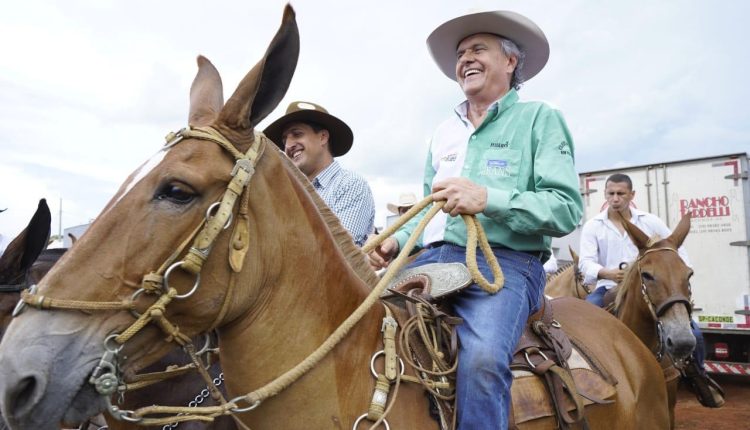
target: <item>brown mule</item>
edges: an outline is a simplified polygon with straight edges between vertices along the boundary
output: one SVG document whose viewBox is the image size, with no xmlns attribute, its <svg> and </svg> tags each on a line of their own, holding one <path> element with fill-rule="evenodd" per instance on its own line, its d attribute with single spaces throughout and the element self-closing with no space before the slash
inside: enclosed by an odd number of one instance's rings
<svg viewBox="0 0 750 430">
<path fill-rule="evenodd" d="M 629 265 L 622 283 L 618 285 L 618 289 L 614 312 L 621 321 L 632 330 L 643 343 L 657 355 L 665 372 L 669 401 L 671 428 L 675 427 L 674 410 L 679 373 L 674 366 L 675 362 L 680 368 L 685 360 L 689 359 L 695 347 L 696 340 L 690 326 L 691 312 L 692 306 L 690 301 L 691 293 L 689 280 L 693 272 L 678 255 L 677 250 L 682 244 L 690 229 L 690 214 L 686 214 L 668 238 L 650 238 L 631 222 L 623 219 L 623 226 L 639 251 L 637 260 Z"/>
<path fill-rule="evenodd" d="M 254 133 L 254 127 L 279 103 L 289 84 L 296 62 L 299 42 L 293 12 L 287 8 L 282 26 L 261 62 L 248 73 L 226 105 L 222 103 L 220 75 L 208 61 L 199 57 L 199 71 L 191 90 L 190 125 L 210 126 L 240 154 L 257 147 L 261 153 L 246 191 L 242 191 L 227 230 L 211 230 L 218 238 L 207 248 L 196 248 L 195 253 L 208 253 L 199 280 L 187 270 L 196 261 L 180 260 L 168 281 L 184 297 L 170 302 L 163 314 L 170 322 L 171 337 L 193 336 L 217 326 L 220 338 L 221 360 L 230 397 L 255 390 L 292 368 L 316 350 L 366 298 L 377 279 L 360 251 L 304 177 L 276 147 Z M 189 240 L 209 211 L 209 221 L 225 212 L 208 209 L 220 199 L 232 179 L 233 152 L 202 138 L 188 137 L 166 149 L 156 166 L 131 177 L 140 180 L 125 184 L 81 239 L 40 284 L 38 293 L 50 298 L 102 302 L 127 301 L 140 286 L 145 275 L 155 271 Z M 0 349 L 0 403 L 12 429 L 53 429 L 61 422 L 76 423 L 106 408 L 106 402 L 87 381 L 103 358 L 107 336 L 123 333 L 134 321 L 131 311 L 41 311 L 29 307 L 11 323 Z M 236 413 L 243 423 L 254 429 L 348 428 L 369 408 L 375 382 L 368 367 L 372 354 L 381 349 L 382 305 L 373 306 L 330 352 L 285 390 L 271 392 L 252 410 Z M 669 425 L 663 376 L 656 360 L 630 330 L 612 316 L 576 300 L 561 300 L 555 311 L 556 319 L 575 337 L 587 344 L 619 382 L 614 403 L 592 407 L 587 414 L 591 428 L 665 428 Z M 130 374 L 157 360 L 170 349 L 160 328 L 150 324 L 130 338 L 117 353 L 123 373 Z M 404 383 L 387 418 L 393 429 L 438 429 L 438 424 L 428 415 L 428 402 L 421 387 Z M 552 418 L 530 422 L 522 428 L 556 428 Z M 154 298 L 143 293 L 134 300 L 141 315 Z"/>
</svg>

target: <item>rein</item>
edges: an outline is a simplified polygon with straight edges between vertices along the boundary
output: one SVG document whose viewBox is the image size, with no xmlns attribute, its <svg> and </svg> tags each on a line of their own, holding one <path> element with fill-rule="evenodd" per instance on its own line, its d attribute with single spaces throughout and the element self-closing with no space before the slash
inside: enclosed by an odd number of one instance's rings
<svg viewBox="0 0 750 430">
<path fill-rule="evenodd" d="M 188 127 L 166 136 L 165 150 L 187 138 L 211 141 L 228 151 L 236 160 L 231 179 L 221 201 L 210 205 L 205 218 L 157 270 L 144 275 L 139 289 L 128 299 L 121 301 L 99 302 L 55 299 L 35 293 L 36 286 L 24 292 L 13 316 L 20 314 L 27 304 L 41 310 L 56 309 L 83 310 L 129 310 L 137 320 L 122 333 L 109 335 L 104 341 L 104 353 L 89 380 L 106 402 L 109 413 L 117 419 L 148 426 L 167 424 L 192 420 L 211 421 L 217 416 L 245 412 L 255 409 L 266 399 L 278 394 L 310 370 L 336 346 L 373 306 L 399 270 L 404 266 L 410 253 L 427 224 L 444 205 L 445 201 L 434 202 L 432 196 L 428 196 L 413 207 L 380 235 L 361 249 L 365 254 L 373 249 L 429 204 L 435 202 L 419 223 L 405 245 L 379 282 L 352 314 L 313 352 L 299 364 L 260 388 L 217 406 L 187 407 L 149 406 L 132 411 L 122 410 L 110 402 L 120 383 L 119 355 L 125 343 L 149 323 L 156 323 L 168 336 L 166 341 L 175 342 L 195 357 L 195 351 L 190 339 L 165 317 L 166 307 L 172 300 L 189 298 L 200 286 L 200 272 L 220 232 L 232 225 L 234 208 L 239 197 L 243 196 L 238 214 L 246 217 L 248 200 L 247 185 L 268 141 L 265 135 L 256 132 L 254 142 L 245 154 L 241 153 L 222 135 L 211 127 Z M 503 287 L 504 277 L 481 225 L 475 216 L 462 214 L 467 230 L 467 266 L 475 282 L 492 295 Z M 245 249 L 238 249 L 236 255 L 230 255 L 230 267 L 236 273 L 240 271 L 247 248 L 247 226 L 240 222 L 236 224 L 232 244 L 243 243 Z M 190 291 L 182 295 L 169 285 L 170 275 L 178 268 L 188 272 L 196 278 Z M 142 315 L 135 311 L 135 301 L 141 293 L 160 294 L 158 298 Z M 477 246 L 484 253 L 495 281 L 491 284 L 479 271 L 476 259 Z M 231 294 L 228 290 L 214 326 L 219 323 Z M 191 241 L 191 246 L 182 260 L 177 261 Z M 146 418 L 150 415 L 159 415 L 159 418 Z M 164 418 L 163 414 L 178 414 Z"/>
</svg>

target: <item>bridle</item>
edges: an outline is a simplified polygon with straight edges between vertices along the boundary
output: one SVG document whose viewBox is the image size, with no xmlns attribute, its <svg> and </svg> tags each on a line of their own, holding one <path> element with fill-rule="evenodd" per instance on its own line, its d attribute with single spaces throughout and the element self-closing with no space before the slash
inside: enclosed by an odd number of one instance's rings
<svg viewBox="0 0 750 430">
<path fill-rule="evenodd" d="M 689 296 L 678 293 L 673 294 L 656 306 L 653 300 L 649 296 L 642 274 L 640 263 L 643 258 L 650 253 L 664 251 L 678 252 L 674 249 L 669 247 L 661 247 L 647 250 L 640 255 L 636 261 L 636 265 L 641 281 L 641 290 L 642 296 L 656 325 L 657 340 L 658 344 L 655 352 L 657 360 L 661 360 L 665 352 L 665 346 L 663 326 L 661 322 L 660 317 L 670 308 L 676 304 L 684 304 L 690 316 L 692 313 L 692 304 Z M 670 356 L 673 362 L 676 362 L 673 357 Z"/>
<path fill-rule="evenodd" d="M 129 310 L 137 320 L 121 333 L 110 334 L 104 341 L 105 352 L 88 380 L 105 400 L 108 410 L 115 418 L 131 422 L 140 422 L 144 419 L 134 415 L 132 411 L 121 410 L 111 403 L 111 396 L 116 393 L 123 379 L 119 365 L 121 351 L 125 343 L 149 323 L 154 323 L 167 334 L 166 340 L 174 342 L 186 349 L 198 368 L 203 368 L 190 338 L 179 331 L 178 327 L 166 318 L 166 306 L 173 300 L 186 299 L 196 292 L 200 284 L 200 272 L 220 232 L 232 225 L 235 206 L 239 203 L 238 218 L 231 238 L 230 265 L 234 274 L 240 271 L 249 246 L 248 207 L 247 186 L 268 143 L 266 136 L 255 131 L 253 142 L 245 153 L 240 152 L 220 133 L 212 127 L 187 127 L 175 133 L 168 133 L 163 150 L 167 150 L 187 138 L 209 141 L 217 144 L 235 158 L 235 164 L 231 172 L 231 178 L 221 199 L 210 206 L 205 216 L 192 232 L 162 264 L 158 270 L 144 275 L 139 288 L 126 301 L 100 302 L 64 300 L 47 297 L 36 293 L 36 284 L 22 294 L 21 298 L 12 315 L 18 316 L 28 304 L 41 310 L 54 309 L 85 310 Z M 180 294 L 170 283 L 170 276 L 177 269 L 186 271 L 196 279 L 188 293 Z M 157 300 L 141 314 L 135 311 L 135 300 L 143 293 L 157 295 Z M 226 311 L 231 293 L 227 291 L 221 309 L 211 327 L 218 326 Z M 225 408 L 232 412 L 243 412 L 236 405 L 240 398 L 225 403 Z M 224 414 L 222 409 L 215 416 Z"/>
</svg>

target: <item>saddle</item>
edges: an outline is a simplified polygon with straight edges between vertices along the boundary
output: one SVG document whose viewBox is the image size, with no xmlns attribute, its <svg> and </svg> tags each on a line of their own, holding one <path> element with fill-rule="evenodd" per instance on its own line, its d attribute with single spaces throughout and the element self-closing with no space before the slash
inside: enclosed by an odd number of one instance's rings
<svg viewBox="0 0 750 430">
<path fill-rule="evenodd" d="M 516 347 L 511 367 L 514 377 L 511 393 L 512 403 L 509 420 L 509 427 L 514 428 L 523 423 L 551 416 L 557 417 L 559 427 L 563 429 L 570 428 L 571 424 L 580 423 L 586 428 L 584 409 L 585 405 L 611 403 L 617 382 L 585 347 L 567 335 L 553 316 L 553 303 L 545 298 L 542 309 L 528 319 L 525 330 Z M 448 319 L 453 326 L 461 322 L 445 313 L 445 307 L 441 305 L 442 300 L 461 291 L 472 283 L 468 268 L 459 263 L 425 265 L 403 271 L 396 277 L 382 297 L 389 303 L 400 326 L 414 313 L 416 302 L 435 307 L 434 313 Z M 453 402 L 431 396 L 431 408 L 443 429 L 449 428 L 456 410 Z M 408 354 L 423 367 L 430 367 L 431 356 L 424 345 L 413 338 L 412 351 L 399 351 L 399 354 Z M 455 331 L 438 343 L 444 346 L 443 356 L 451 358 L 457 355 Z"/>
<path fill-rule="evenodd" d="M 544 297 L 541 310 L 529 317 L 523 333 L 516 347 L 511 365 L 514 378 L 511 390 L 512 406 L 509 428 L 517 430 L 519 424 L 555 415 L 560 429 L 567 429 L 574 424 L 580 424 L 584 430 L 588 428 L 585 418 L 585 406 L 592 404 L 608 404 L 616 393 L 615 386 L 617 382 L 584 346 L 566 333 L 553 316 L 554 302 Z"/>
</svg>

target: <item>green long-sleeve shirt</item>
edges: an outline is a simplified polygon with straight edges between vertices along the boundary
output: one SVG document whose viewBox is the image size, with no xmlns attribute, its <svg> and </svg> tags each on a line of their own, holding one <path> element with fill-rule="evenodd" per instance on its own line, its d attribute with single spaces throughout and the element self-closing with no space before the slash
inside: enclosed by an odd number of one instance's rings
<svg viewBox="0 0 750 430">
<path fill-rule="evenodd" d="M 542 102 L 519 102 L 517 92 L 511 89 L 505 96 L 491 106 L 483 123 L 475 130 L 466 115 L 467 101 L 458 106 L 454 115 L 438 127 L 432 138 L 424 175 L 424 195 L 432 193 L 432 183 L 451 177 L 465 177 L 487 189 L 487 205 L 485 211 L 477 216 L 485 230 L 491 245 L 523 251 L 545 251 L 550 249 L 551 236 L 560 237 L 570 232 L 577 226 L 582 214 L 582 202 L 575 170 L 573 142 L 561 112 Z M 451 217 L 441 212 L 427 226 L 420 242 L 426 245 L 440 240 L 465 246 L 467 238 L 466 228 L 461 217 Z M 401 248 L 427 209 L 396 232 L 395 236 Z"/>
</svg>

